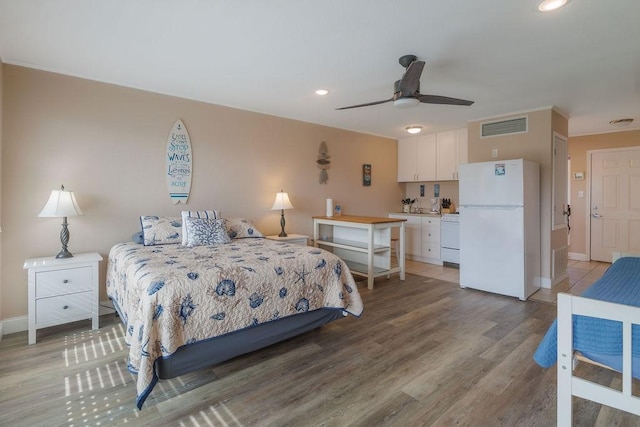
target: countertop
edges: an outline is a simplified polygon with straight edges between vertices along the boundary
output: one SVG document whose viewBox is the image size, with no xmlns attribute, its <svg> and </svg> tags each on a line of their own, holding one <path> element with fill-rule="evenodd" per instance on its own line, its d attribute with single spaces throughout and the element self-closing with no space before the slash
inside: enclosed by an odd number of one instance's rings
<svg viewBox="0 0 640 427">
<path fill-rule="evenodd" d="M 434 213 L 430 212 L 416 213 L 396 212 L 392 212 L 389 214 L 398 215 L 414 216 L 425 217 L 432 217 L 436 216 L 440 217 L 441 213 L 440 212 Z"/>
</svg>

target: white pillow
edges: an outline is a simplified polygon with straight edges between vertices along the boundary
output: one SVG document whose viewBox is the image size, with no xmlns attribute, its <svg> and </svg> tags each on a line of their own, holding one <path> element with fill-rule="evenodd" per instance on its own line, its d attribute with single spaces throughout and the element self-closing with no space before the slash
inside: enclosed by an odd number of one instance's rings
<svg viewBox="0 0 640 427">
<path fill-rule="evenodd" d="M 182 211 L 181 215 L 182 221 L 182 245 L 187 245 L 188 237 L 188 232 L 186 228 L 185 222 L 187 217 L 196 218 L 203 218 L 216 219 L 221 218 L 220 212 L 216 210 L 206 210 L 204 211 Z"/>
<path fill-rule="evenodd" d="M 179 217 L 168 217 L 148 216 L 141 216 L 140 219 L 143 244 L 147 246 L 166 244 L 176 244 L 180 242 L 182 237 L 181 235 L 184 225 L 184 221 L 181 222 Z"/>
<path fill-rule="evenodd" d="M 232 239 L 249 238 L 260 238 L 264 237 L 263 235 L 255 226 L 251 221 L 245 218 L 239 217 L 233 217 L 231 218 L 225 218 L 226 223 L 226 227 L 228 231 L 229 235 Z"/>
</svg>

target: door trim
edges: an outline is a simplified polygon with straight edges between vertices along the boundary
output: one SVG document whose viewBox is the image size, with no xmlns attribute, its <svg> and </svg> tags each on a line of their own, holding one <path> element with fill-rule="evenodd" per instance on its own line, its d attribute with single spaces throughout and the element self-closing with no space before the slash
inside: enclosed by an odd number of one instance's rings
<svg viewBox="0 0 640 427">
<path fill-rule="evenodd" d="M 587 150 L 587 193 L 585 217 L 586 219 L 585 224 L 586 230 L 585 234 L 586 254 L 586 261 L 591 261 L 591 191 L 592 169 L 592 154 L 601 153 L 623 151 L 640 151 L 640 146 L 630 146 L 626 147 L 622 147 L 606 149 Z"/>
</svg>

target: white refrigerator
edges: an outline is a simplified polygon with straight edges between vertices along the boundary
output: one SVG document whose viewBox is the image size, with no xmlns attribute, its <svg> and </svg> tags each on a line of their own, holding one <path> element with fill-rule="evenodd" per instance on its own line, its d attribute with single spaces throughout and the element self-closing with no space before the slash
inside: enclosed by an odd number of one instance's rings
<svg viewBox="0 0 640 427">
<path fill-rule="evenodd" d="M 460 247 L 460 286 L 516 297 L 524 301 L 540 287 L 540 190 L 539 167 L 537 163 L 521 159 L 464 164 L 459 165 Z"/>
</svg>

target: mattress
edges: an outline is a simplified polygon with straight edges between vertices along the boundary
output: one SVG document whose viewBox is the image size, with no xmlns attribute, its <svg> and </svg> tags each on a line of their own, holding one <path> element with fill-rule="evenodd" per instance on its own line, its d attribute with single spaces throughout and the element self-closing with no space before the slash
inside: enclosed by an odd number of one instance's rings
<svg viewBox="0 0 640 427">
<path fill-rule="evenodd" d="M 191 247 L 175 244 L 148 246 L 132 243 L 117 244 L 111 249 L 107 271 L 107 292 L 125 325 L 125 340 L 129 346 L 128 369 L 137 375 L 137 403 L 140 408 L 157 381 L 156 360 L 171 360 L 181 347 L 189 347 L 197 344 L 203 348 L 208 341 L 278 321 L 285 318 L 319 310 L 336 312 L 333 317 L 349 314 L 359 317 L 363 310 L 362 302 L 355 283 L 345 263 L 334 255 L 321 249 L 258 238 L 232 240 L 229 244 Z M 168 369 L 168 374 L 175 374 L 174 369 Z M 239 350 L 229 350 L 230 355 Z"/>
</svg>

